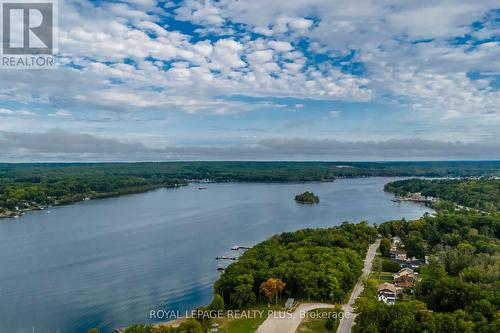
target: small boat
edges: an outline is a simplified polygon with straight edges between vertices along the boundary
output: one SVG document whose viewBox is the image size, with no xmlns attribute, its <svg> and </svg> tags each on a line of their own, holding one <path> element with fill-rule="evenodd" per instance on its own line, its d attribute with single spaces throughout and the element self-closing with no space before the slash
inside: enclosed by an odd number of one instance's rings
<svg viewBox="0 0 500 333">
<path fill-rule="evenodd" d="M 198 187 L 198 190 L 205 190 L 208 188 L 206 187 Z"/>
<path fill-rule="evenodd" d="M 225 270 L 224 269 L 223 267 L 217 267 L 217 271 L 221 272 Z"/>
<path fill-rule="evenodd" d="M 48 209 L 47 214 L 50 214 L 52 212 L 49 210 Z"/>
</svg>

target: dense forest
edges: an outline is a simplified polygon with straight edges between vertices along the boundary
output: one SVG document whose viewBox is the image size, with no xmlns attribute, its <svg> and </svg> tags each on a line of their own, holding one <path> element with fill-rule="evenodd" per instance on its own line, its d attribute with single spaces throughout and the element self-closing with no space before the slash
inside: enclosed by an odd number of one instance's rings
<svg viewBox="0 0 500 333">
<path fill-rule="evenodd" d="M 333 162 L 166 162 L 164 163 L 92 163 L 82 164 L 74 163 L 0 164 L 0 216 L 11 216 L 17 214 L 16 206 L 19 210 L 35 209 L 43 206 L 69 203 L 88 198 L 96 198 L 144 191 L 160 187 L 186 183 L 190 180 L 210 179 L 211 181 L 280 182 L 309 181 L 331 181 L 337 178 L 379 176 L 402 176 L 451 177 L 489 175 L 500 175 L 500 162 L 388 162 L 384 163 L 368 162 L 351 162 L 347 163 Z"/>
<path fill-rule="evenodd" d="M 403 196 L 412 193 L 420 192 L 425 196 L 431 196 L 463 206 L 472 208 L 483 211 L 491 212 L 500 211 L 500 179 L 490 179 L 482 178 L 480 179 L 431 180 L 417 179 L 411 179 L 392 182 L 385 185 L 385 190 Z"/>
<path fill-rule="evenodd" d="M 410 256 L 422 257 L 430 256 L 430 264 L 420 274 L 420 279 L 413 294 L 402 294 L 395 305 L 388 305 L 377 301 L 376 294 L 377 289 L 375 283 L 368 281 L 366 290 L 356 303 L 357 317 L 354 332 L 446 332 L 450 333 L 469 332 L 500 332 L 500 213 L 488 214 L 463 210 L 459 212 L 451 211 L 441 211 L 435 216 L 426 216 L 416 221 L 395 221 L 387 222 L 379 226 L 379 233 L 386 239 L 395 235 L 400 236 Z"/>
<path fill-rule="evenodd" d="M 255 246 L 242 255 L 238 261 L 230 265 L 215 284 L 215 292 L 223 297 L 226 305 L 230 308 L 245 308 L 266 301 L 262 292 L 262 284 L 270 279 L 278 279 L 283 282 L 285 286 L 281 293 L 285 297 L 301 298 L 307 300 L 321 300 L 333 302 L 341 302 L 345 300 L 361 273 L 364 258 L 370 241 L 375 241 L 377 234 L 376 229 L 364 223 L 356 224 L 343 223 L 341 226 L 327 229 L 306 229 L 293 232 L 287 232 L 273 237 Z"/>
</svg>

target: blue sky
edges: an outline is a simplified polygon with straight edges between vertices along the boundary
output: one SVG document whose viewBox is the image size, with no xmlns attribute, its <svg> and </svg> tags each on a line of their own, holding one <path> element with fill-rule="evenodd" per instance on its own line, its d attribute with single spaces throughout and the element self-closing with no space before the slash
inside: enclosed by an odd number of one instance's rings
<svg viewBox="0 0 500 333">
<path fill-rule="evenodd" d="M 500 12 L 497 1 L 444 1 L 434 2 L 298 0 L 291 2 L 254 0 L 250 1 L 209 0 L 166 1 L 144 0 L 115 1 L 59 0 L 59 67 L 53 71 L 0 70 L 0 161 L 62 161 L 219 160 L 377 160 L 500 159 L 500 71 L 499 52 Z"/>
</svg>

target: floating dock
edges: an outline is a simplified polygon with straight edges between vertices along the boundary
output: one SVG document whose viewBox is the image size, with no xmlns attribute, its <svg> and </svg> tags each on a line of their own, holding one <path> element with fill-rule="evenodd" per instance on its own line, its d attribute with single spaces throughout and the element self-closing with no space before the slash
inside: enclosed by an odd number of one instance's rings
<svg viewBox="0 0 500 333">
<path fill-rule="evenodd" d="M 239 258 L 233 257 L 222 256 L 218 256 L 214 259 L 219 260 L 236 260 Z"/>
<path fill-rule="evenodd" d="M 251 248 L 251 247 L 236 245 L 238 246 L 233 246 L 231 249 L 231 250 L 236 251 L 241 250 L 239 249 L 243 250 L 247 250 Z"/>
</svg>

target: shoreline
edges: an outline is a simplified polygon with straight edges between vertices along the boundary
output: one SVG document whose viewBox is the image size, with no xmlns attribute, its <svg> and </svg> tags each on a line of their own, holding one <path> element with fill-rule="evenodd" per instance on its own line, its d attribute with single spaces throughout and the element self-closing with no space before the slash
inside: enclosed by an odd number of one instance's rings
<svg viewBox="0 0 500 333">
<path fill-rule="evenodd" d="M 7 210 L 0 213 L 0 219 L 18 218 L 30 212 L 43 210 L 47 210 L 48 208 L 75 204 L 79 202 L 119 197 L 128 195 L 144 193 L 163 188 L 171 189 L 174 188 L 178 188 L 189 185 L 191 183 L 180 183 L 182 184 L 166 185 L 158 185 L 146 186 L 143 188 L 139 188 L 122 192 L 118 191 L 106 193 L 89 193 L 77 196 L 64 201 L 53 200 L 55 201 L 47 205 L 39 204 L 33 204 L 25 208 L 14 210 Z"/>
<path fill-rule="evenodd" d="M 226 180 L 196 179 L 191 179 L 183 180 L 187 183 L 182 183 L 170 185 L 156 185 L 146 186 L 143 188 L 132 190 L 125 190 L 122 192 L 118 191 L 106 193 L 89 193 L 77 196 L 73 198 L 62 201 L 54 200 L 54 202 L 46 205 L 32 205 L 29 207 L 13 211 L 11 210 L 6 210 L 0 213 L 0 221 L 3 219 L 18 218 L 30 212 L 35 211 L 44 210 L 51 207 L 70 205 L 83 201 L 87 201 L 110 198 L 119 197 L 126 195 L 144 193 L 162 188 L 178 188 L 191 185 L 189 184 L 208 184 L 212 183 L 221 184 L 227 183 L 272 184 L 294 184 L 317 183 L 332 183 L 338 180 L 353 179 L 376 178 L 401 178 L 405 179 L 417 177 L 393 176 L 355 176 L 351 177 L 345 176 L 330 179 L 310 181 L 256 181 Z M 391 192 L 383 190 L 388 193 L 392 193 Z"/>
</svg>

